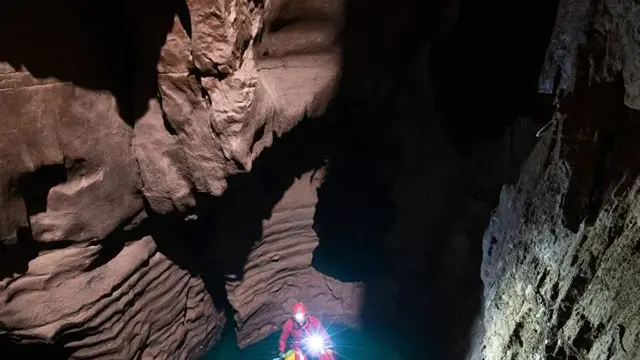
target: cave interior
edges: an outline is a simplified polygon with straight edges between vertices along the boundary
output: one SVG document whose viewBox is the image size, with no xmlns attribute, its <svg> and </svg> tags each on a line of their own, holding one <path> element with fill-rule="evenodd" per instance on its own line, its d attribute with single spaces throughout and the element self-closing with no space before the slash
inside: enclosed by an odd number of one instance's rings
<svg viewBox="0 0 640 360">
<path fill-rule="evenodd" d="M 345 300 L 334 294 L 336 305 L 325 305 L 328 322 L 345 323 L 384 340 L 405 359 L 572 359 L 632 359 L 635 353 L 623 349 L 639 342 L 626 335 L 596 351 L 597 332 L 604 334 L 614 322 L 580 328 L 571 344 L 563 345 L 577 317 L 576 302 L 583 296 L 607 250 L 593 251 L 573 267 L 593 269 L 547 286 L 548 270 L 535 280 L 554 302 L 562 294 L 553 326 L 541 332 L 558 344 L 528 347 L 519 333 L 535 333 L 517 320 L 507 343 L 495 351 L 487 337 L 499 332 L 487 325 L 501 306 L 492 291 L 500 287 L 487 277 L 503 270 L 494 259 L 511 256 L 507 249 L 521 246 L 523 254 L 538 245 L 522 242 L 506 245 L 506 239 L 519 236 L 519 220 L 492 225 L 509 197 L 535 193 L 541 171 L 531 170 L 538 153 L 564 141 L 563 154 L 547 155 L 539 169 L 549 169 L 564 161 L 573 169 L 559 210 L 560 222 L 568 234 L 585 234 L 585 227 L 597 227 L 611 197 L 623 198 L 637 176 L 630 159 L 639 151 L 631 144 L 638 117 L 623 101 L 625 83 L 616 75 L 598 77 L 601 87 L 583 79 L 569 97 L 556 77 L 552 93 L 539 90 L 553 33 L 569 5 L 556 1 L 457 0 L 435 1 L 397 0 L 378 7 L 366 0 L 328 1 L 343 6 L 341 24 L 326 48 L 294 49 L 284 55 L 269 47 L 281 40 L 297 46 L 293 38 L 333 20 L 310 4 L 320 1 L 300 0 L 311 11 L 285 6 L 264 16 L 266 25 L 252 43 L 258 63 L 340 49 L 339 78 L 326 107 L 319 115 L 306 107 L 295 125 L 280 133 L 264 122 L 249 139 L 249 151 L 264 146 L 254 158 L 228 160 L 236 171 L 224 176 L 224 191 L 202 191 L 193 179 L 193 202 L 186 211 L 175 206 L 162 214 L 149 196 L 142 196 L 143 219 L 129 216 L 134 228 L 118 225 L 103 242 L 100 253 L 83 271 L 89 272 L 107 265 L 137 239 L 150 235 L 158 252 L 191 278 L 201 278 L 213 309 L 226 328 L 202 341 L 206 360 L 218 359 L 219 344 L 230 336 L 245 348 L 277 332 L 277 328 L 255 325 L 273 313 L 286 318 L 279 303 L 244 312 L 240 305 L 272 296 L 279 302 L 284 295 L 246 291 L 261 269 L 255 254 L 273 251 L 271 262 L 302 282 L 329 279 L 346 287 L 356 283 L 361 295 L 353 320 Z M 217 2 L 172 0 L 92 1 L 10 1 L 0 19 L 0 61 L 40 79 L 53 79 L 114 97 L 118 115 L 127 129 L 140 129 L 153 99 L 161 98 L 165 132 L 175 139 L 197 138 L 186 125 L 173 119 L 171 98 L 183 85 L 166 85 L 174 69 L 158 69 L 176 17 L 196 49 L 196 34 L 204 32 L 195 11 Z M 0 311 L 0 357 L 69 359 L 138 358 L 176 359 L 190 356 L 84 353 L 76 352 L 87 333 L 70 328 L 44 341 L 20 333 L 22 324 Z M 96 166 L 92 160 L 65 157 L 11 179 L 10 189 L 22 197 L 27 217 L 32 220 L 50 209 L 51 189 Z M 12 275 L 29 273 L 33 258 L 73 245 L 76 239 L 46 242 L 33 234 L 37 225 L 30 220 L 16 228 L 14 239 L 0 241 L 0 294 L 8 288 Z M 193 49 L 194 66 L 185 77 L 222 84 L 241 68 L 210 68 Z M 594 29 L 582 50 L 591 61 L 617 42 Z M 297 249 L 310 259 L 310 268 L 298 271 L 298 258 L 278 255 L 275 246 Z M 587 1 L 595 19 L 619 16 L 612 10 L 592 10 L 609 1 Z M 308 251 L 307 235 L 297 232 L 297 216 L 311 228 L 317 243 Z M 13 90 L 0 67 L 0 108 L 12 108 L 1 96 Z M 530 200 L 520 214 L 541 214 L 546 204 Z M 246 0 L 259 9 L 286 2 Z M 197 152 L 184 151 L 184 165 L 199 161 Z M 543 260 L 528 262 L 520 252 L 516 262 L 536 269 Z M 626 223 L 617 225 L 616 240 L 632 228 Z M 203 95 L 197 100 L 214 107 L 218 99 Z M 634 210 L 612 208 L 620 218 Z M 235 27 L 238 45 L 246 34 Z M 557 125 L 560 112 L 565 116 L 562 129 Z M 339 315 L 331 317 L 331 307 L 340 307 Z M 278 245 L 262 245 L 279 236 Z M 590 136 L 597 145 L 579 142 Z M 504 187 L 520 188 L 515 196 Z M 305 206 L 314 210 L 295 216 Z M 333 294 L 320 294 L 311 304 Z M 258 145 L 272 134 L 271 144 Z M 64 41 L 78 43 L 71 51 Z M 602 357 L 606 352 L 625 355 Z M 1 300 L 11 302 L 14 293 Z"/>
</svg>

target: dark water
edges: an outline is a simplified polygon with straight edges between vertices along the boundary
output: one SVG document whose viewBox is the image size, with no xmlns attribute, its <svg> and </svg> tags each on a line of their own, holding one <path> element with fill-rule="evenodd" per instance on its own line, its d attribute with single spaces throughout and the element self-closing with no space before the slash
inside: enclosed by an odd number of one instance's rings
<svg viewBox="0 0 640 360">
<path fill-rule="evenodd" d="M 325 325 L 336 346 L 335 350 L 338 355 L 335 360 L 404 360 L 390 347 L 372 335 L 362 331 L 338 325 L 329 326 Z M 273 334 L 264 340 L 258 343 L 241 350 L 236 347 L 236 340 L 234 335 L 232 329 L 226 329 L 222 339 L 202 360 L 272 360 L 278 356 L 277 349 L 279 333 Z"/>
</svg>

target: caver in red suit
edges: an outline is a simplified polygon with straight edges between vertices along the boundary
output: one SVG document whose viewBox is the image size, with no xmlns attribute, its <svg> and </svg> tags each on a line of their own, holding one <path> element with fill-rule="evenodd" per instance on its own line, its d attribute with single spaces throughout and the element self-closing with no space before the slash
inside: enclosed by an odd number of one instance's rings
<svg viewBox="0 0 640 360">
<path fill-rule="evenodd" d="M 302 342 L 305 337 L 311 334 L 316 334 L 321 336 L 329 348 L 332 348 L 333 346 L 325 329 L 317 318 L 311 315 L 308 315 L 304 304 L 297 302 L 293 308 L 293 317 L 287 320 L 282 330 L 279 342 L 279 352 L 283 357 L 289 337 L 293 338 L 293 344 L 292 346 L 296 353 L 296 360 L 305 360 L 300 355 L 303 349 Z M 332 350 L 328 349 L 318 356 L 318 360 L 334 360 Z"/>
</svg>

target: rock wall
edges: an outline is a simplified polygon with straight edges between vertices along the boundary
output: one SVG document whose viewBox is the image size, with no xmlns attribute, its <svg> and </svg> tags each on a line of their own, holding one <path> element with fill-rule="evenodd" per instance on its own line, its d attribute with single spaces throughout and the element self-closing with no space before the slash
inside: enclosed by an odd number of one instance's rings
<svg viewBox="0 0 640 360">
<path fill-rule="evenodd" d="M 86 2 L 71 0 L 53 2 L 31 0 L 5 3 L 0 18 L 0 135 L 0 347 L 10 359 L 19 356 L 88 359 L 192 359 L 207 350 L 218 337 L 225 322 L 220 295 L 208 281 L 208 269 L 189 257 L 197 243 L 186 235 L 191 222 L 204 215 L 203 195 L 220 196 L 226 189 L 228 176 L 249 171 L 261 151 L 306 116 L 314 118 L 323 112 L 339 77 L 339 50 L 334 46 L 336 29 L 340 22 L 340 2 L 300 2 L 281 11 L 289 3 L 252 1 L 182 1 Z M 309 16 L 317 26 L 287 33 L 266 29 L 280 16 Z M 255 311 L 261 304 L 251 304 L 239 314 Z M 235 295 L 232 304 L 245 307 Z"/>
<path fill-rule="evenodd" d="M 323 170 L 319 170 L 305 173 L 294 181 L 271 211 L 271 216 L 263 221 L 263 235 L 260 241 L 254 245 L 247 258 L 241 279 L 227 281 L 227 288 L 230 303 L 236 311 L 235 315 L 238 344 L 242 347 L 260 340 L 275 331 L 279 330 L 290 314 L 293 303 L 297 300 L 304 301 L 310 312 L 320 318 L 327 325 L 336 322 L 358 326 L 364 293 L 364 284 L 356 282 L 343 282 L 323 274 L 312 267 L 312 253 L 318 245 L 319 238 L 313 229 L 314 212 L 317 201 L 317 190 L 323 178 Z"/>
<path fill-rule="evenodd" d="M 483 319 L 477 330 L 477 342 L 470 358 L 475 359 L 635 359 L 640 357 L 640 337 L 638 295 L 640 257 L 638 257 L 638 193 L 639 185 L 637 160 L 640 150 L 636 140 L 640 132 L 639 114 L 635 109 L 634 66 L 637 60 L 635 17 L 636 9 L 632 2 L 594 1 L 561 1 L 557 21 L 541 83 L 542 91 L 553 92 L 557 97 L 557 110 L 548 129 L 541 138 L 516 184 L 503 187 L 499 204 L 485 233 L 482 272 L 484 287 Z"/>
<path fill-rule="evenodd" d="M 404 340 L 420 345 L 413 356 L 424 356 L 423 339 L 445 360 L 459 357 L 468 315 L 473 312 L 477 270 L 472 244 L 493 200 L 482 197 L 517 168 L 483 170 L 498 155 L 509 160 L 506 137 L 467 159 L 452 146 L 431 108 L 426 69 L 433 34 L 452 25 L 458 14 L 458 1 L 396 1 L 372 7 L 370 1 L 310 0 L 289 1 L 223 0 L 100 2 L 23 0 L 5 3 L 0 18 L 0 133 L 0 302 L 0 348 L 12 357 L 185 359 L 199 356 L 215 342 L 225 322 L 224 308 L 233 309 L 241 346 L 256 341 L 278 327 L 294 297 L 308 301 L 313 312 L 333 320 L 396 329 Z M 333 236 L 333 241 L 358 242 L 361 249 L 382 248 L 388 264 L 369 261 L 376 270 L 375 278 L 338 280 L 315 269 L 313 261 Z M 319 178 L 326 169 L 327 177 L 350 183 L 334 190 Z M 343 252 L 349 267 L 365 252 Z M 335 213 L 322 221 L 319 209 L 332 202 L 323 213 Z M 523 149 L 531 133 L 523 130 Z M 456 113 L 452 125 L 467 115 Z"/>
</svg>

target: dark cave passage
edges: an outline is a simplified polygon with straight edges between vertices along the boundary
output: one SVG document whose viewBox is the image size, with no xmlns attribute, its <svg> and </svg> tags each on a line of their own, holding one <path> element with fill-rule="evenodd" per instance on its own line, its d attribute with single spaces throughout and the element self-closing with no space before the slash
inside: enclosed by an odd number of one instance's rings
<svg viewBox="0 0 640 360">
<path fill-rule="evenodd" d="M 411 73 L 394 79 L 383 78 L 377 85 L 368 83 L 369 72 L 362 65 L 362 57 L 371 50 L 362 40 L 372 26 L 371 19 L 383 19 L 375 10 L 362 10 L 355 1 L 347 10 L 346 27 L 342 36 L 344 43 L 343 80 L 337 96 L 327 114 L 314 125 L 298 124 L 302 130 L 283 136 L 290 145 L 274 144 L 274 156 L 264 155 L 249 178 L 265 172 L 273 177 L 259 180 L 269 197 L 277 199 L 291 182 L 287 180 L 326 161 L 327 172 L 319 190 L 313 226 L 320 242 L 313 254 L 313 267 L 324 274 L 346 282 L 359 281 L 366 285 L 361 320 L 366 336 L 383 339 L 404 358 L 463 359 L 469 347 L 474 324 L 479 314 L 482 285 L 479 274 L 482 236 L 503 184 L 515 181 L 521 164 L 535 142 L 535 131 L 549 118 L 550 100 L 537 94 L 537 80 L 555 15 L 556 4 L 529 3 L 515 7 L 503 1 L 484 2 L 464 1 L 460 3 L 460 17 L 451 31 L 443 36 L 427 51 L 428 41 L 414 42 L 412 36 L 385 37 L 381 45 L 403 50 L 394 59 L 376 64 L 382 69 L 402 68 L 413 69 Z M 240 358 L 258 358 L 275 348 L 274 335 L 240 352 L 228 336 L 206 359 L 223 359 L 231 353 Z M 519 21 L 533 13 L 540 15 L 535 23 Z M 509 36 L 523 40 L 506 43 L 504 28 L 510 28 Z M 404 1 L 405 6 L 417 11 L 419 5 Z M 237 201 L 232 185 L 228 200 Z M 240 209 L 251 208 L 246 204 L 230 206 Z M 275 164 L 287 158 L 285 168 Z M 268 205 L 262 217 L 269 217 Z M 248 192 L 240 187 L 237 194 Z M 261 160 L 274 159 L 261 165 Z"/>
<path fill-rule="evenodd" d="M 537 94 L 538 77 L 555 18 L 557 3 L 528 2 L 516 5 L 501 1 L 461 1 L 460 17 L 451 30 L 436 41 L 429 52 L 401 41 L 396 45 L 406 50 L 403 67 L 415 70 L 390 84 L 394 94 L 382 101 L 374 96 L 368 99 L 350 96 L 347 102 L 351 117 L 367 122 L 370 126 L 351 124 L 358 130 L 343 137 L 332 153 L 328 175 L 319 191 L 314 228 L 321 240 L 314 253 L 314 268 L 345 281 L 364 281 L 368 290 L 362 314 L 364 327 L 391 340 L 406 358 L 423 356 L 424 346 L 438 359 L 463 359 L 468 349 L 473 326 L 479 314 L 482 285 L 479 274 L 482 236 L 502 185 L 516 181 L 521 164 L 535 143 L 534 131 L 551 117 L 551 99 Z M 361 72 L 349 70 L 349 57 L 347 53 L 344 67 L 357 88 L 366 82 L 357 78 Z"/>
</svg>

